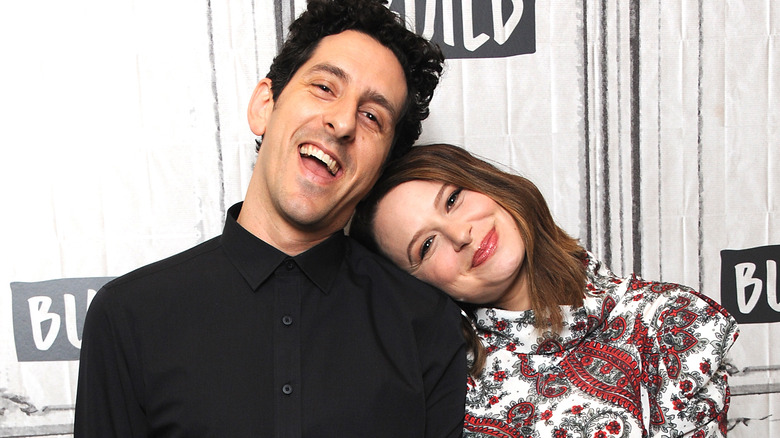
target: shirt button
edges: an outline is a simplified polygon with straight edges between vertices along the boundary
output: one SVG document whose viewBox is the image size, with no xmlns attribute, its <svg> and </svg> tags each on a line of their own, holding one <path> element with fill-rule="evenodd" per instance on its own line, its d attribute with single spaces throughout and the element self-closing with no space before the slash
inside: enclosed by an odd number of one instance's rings
<svg viewBox="0 0 780 438">
<path fill-rule="evenodd" d="M 287 315 L 286 315 L 282 317 L 282 322 L 285 326 L 289 326 L 293 323 L 293 319 L 291 316 Z"/>
<path fill-rule="evenodd" d="M 289 270 L 293 270 L 295 267 L 295 262 L 291 260 L 288 260 L 285 265 L 286 269 Z"/>
<path fill-rule="evenodd" d="M 292 386 L 289 384 L 285 384 L 282 388 L 282 392 L 286 395 L 288 395 L 292 394 L 293 390 Z"/>
</svg>

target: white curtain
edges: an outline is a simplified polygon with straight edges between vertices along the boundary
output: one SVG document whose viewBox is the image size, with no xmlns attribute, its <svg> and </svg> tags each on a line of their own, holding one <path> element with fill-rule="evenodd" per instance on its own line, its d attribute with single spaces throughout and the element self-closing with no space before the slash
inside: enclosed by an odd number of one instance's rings
<svg viewBox="0 0 780 438">
<path fill-rule="evenodd" d="M 114 277 L 220 234 L 226 208 L 243 198 L 254 160 L 254 139 L 246 124 L 246 104 L 257 80 L 265 75 L 288 23 L 306 4 L 301 0 L 158 1 L 152 0 L 0 2 L 0 178 L 3 213 L 0 217 L 0 389 L 0 436 L 70 436 L 78 361 L 72 360 L 19 361 L 18 312 L 11 283 L 41 284 L 50 280 Z M 721 302 L 721 250 L 779 246 L 780 90 L 779 9 L 772 1 L 710 1 L 567 0 L 534 4 L 536 53 L 508 57 L 450 59 L 419 142 L 453 142 L 530 178 L 540 186 L 558 222 L 619 273 L 635 272 L 648 279 L 684 283 Z M 780 435 L 775 421 L 780 391 L 780 360 L 771 340 L 778 330 L 776 323 L 741 324 L 742 336 L 732 351 L 732 437 Z M 772 278 L 766 274 L 761 302 L 768 301 Z M 88 301 L 78 300 L 74 311 L 82 317 Z M 60 336 L 66 337 L 66 314 L 62 314 Z M 436 19 L 455 20 L 445 13 Z"/>
</svg>

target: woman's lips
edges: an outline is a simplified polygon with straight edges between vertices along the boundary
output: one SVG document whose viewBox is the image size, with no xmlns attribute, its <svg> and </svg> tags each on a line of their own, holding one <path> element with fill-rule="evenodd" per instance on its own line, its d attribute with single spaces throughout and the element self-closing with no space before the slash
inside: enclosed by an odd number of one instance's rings
<svg viewBox="0 0 780 438">
<path fill-rule="evenodd" d="M 492 228 L 484 238 L 479 247 L 473 255 L 472 264 L 472 268 L 479 266 L 492 256 L 497 246 L 498 237 L 495 228 Z"/>
</svg>

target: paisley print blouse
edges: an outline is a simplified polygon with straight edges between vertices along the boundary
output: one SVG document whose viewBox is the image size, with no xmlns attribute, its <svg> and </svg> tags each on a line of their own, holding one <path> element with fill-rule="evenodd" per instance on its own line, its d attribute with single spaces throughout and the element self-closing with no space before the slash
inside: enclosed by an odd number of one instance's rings
<svg viewBox="0 0 780 438">
<path fill-rule="evenodd" d="M 564 328 L 560 335 L 541 334 L 533 328 L 533 311 L 508 311 L 490 308 L 477 309 L 474 323 L 488 353 L 485 369 L 477 379 L 468 378 L 464 437 L 602 438 L 625 437 L 678 437 L 683 435 L 702 438 L 725 436 L 729 396 L 724 357 L 738 336 L 738 328 L 734 319 L 715 301 L 683 285 L 645 281 L 635 276 L 624 278 L 617 277 L 589 254 L 587 291 L 584 306 L 579 308 L 563 306 Z"/>
</svg>

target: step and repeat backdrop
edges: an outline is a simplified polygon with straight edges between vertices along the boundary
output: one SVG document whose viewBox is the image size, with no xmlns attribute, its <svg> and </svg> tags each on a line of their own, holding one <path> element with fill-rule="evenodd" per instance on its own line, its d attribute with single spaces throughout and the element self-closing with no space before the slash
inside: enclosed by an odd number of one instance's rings
<svg viewBox="0 0 780 438">
<path fill-rule="evenodd" d="M 692 286 L 724 305 L 741 322 L 741 336 L 731 352 L 731 437 L 780 436 L 780 298 L 777 287 L 780 235 L 780 11 L 772 1 L 726 0 L 668 2 L 629 0 L 395 0 L 388 6 L 403 15 L 416 31 L 438 42 L 449 58 L 420 142 L 452 142 L 538 183 L 559 223 L 617 272 Z M 254 139 L 246 123 L 246 104 L 257 81 L 264 76 L 292 18 L 305 9 L 303 0 L 155 1 L 151 0 L 2 2 L 0 10 L 0 202 L 0 437 L 71 437 L 82 322 L 92 298 L 107 280 L 220 234 L 226 208 L 243 198 L 255 157 Z"/>
</svg>

